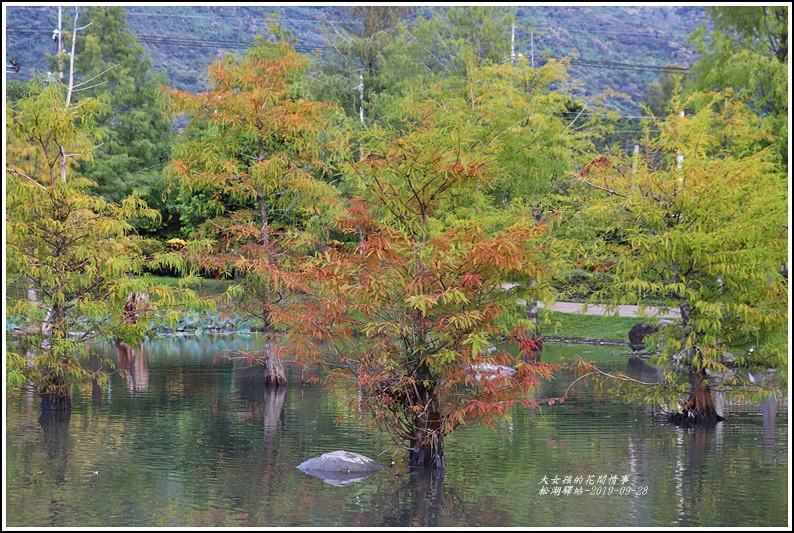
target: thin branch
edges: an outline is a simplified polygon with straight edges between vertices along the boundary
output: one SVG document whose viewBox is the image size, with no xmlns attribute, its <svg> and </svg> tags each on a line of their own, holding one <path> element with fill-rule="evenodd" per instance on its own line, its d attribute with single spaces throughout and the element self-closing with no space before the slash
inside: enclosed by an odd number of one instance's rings
<svg viewBox="0 0 794 533">
<path fill-rule="evenodd" d="M 109 67 L 103 71 L 96 75 L 80 83 L 74 85 L 75 88 L 80 87 L 97 78 L 101 76 L 112 69 L 118 66 L 117 64 L 110 67 Z"/>
<path fill-rule="evenodd" d="M 629 381 L 637 383 L 641 385 L 650 386 L 660 386 L 665 384 L 664 382 L 650 383 L 637 380 L 624 375 L 620 376 L 616 376 L 602 371 L 596 368 L 595 371 L 586 373 L 573 381 L 568 387 L 565 392 L 564 396 L 567 396 L 569 391 L 573 387 L 576 382 L 589 376 L 595 374 L 600 374 L 617 380 L 624 381 Z"/>
<path fill-rule="evenodd" d="M 560 136 L 564 135 L 571 126 L 577 121 L 579 117 L 584 111 L 587 107 L 587 105 L 585 104 L 575 118 L 567 125 L 565 129 L 560 135 Z M 555 110 L 556 112 L 556 107 Z"/>
<path fill-rule="evenodd" d="M 596 185 L 588 181 L 584 180 L 583 180 L 586 184 L 592 187 L 602 190 L 611 194 L 625 198 L 627 198 L 627 196 L 612 189 L 607 188 Z M 569 172 L 567 173 L 574 176 L 578 176 L 578 175 L 574 173 Z"/>
<path fill-rule="evenodd" d="M 78 92 L 95 88 L 107 83 L 107 79 L 97 84 L 91 86 L 79 88 L 80 89 L 74 89 L 73 92 Z"/>
<path fill-rule="evenodd" d="M 29 180 L 41 188 L 46 191 L 46 187 L 41 184 L 34 179 L 29 176 L 14 169 L 8 168 L 7 167 L 7 171 L 25 178 Z"/>
</svg>

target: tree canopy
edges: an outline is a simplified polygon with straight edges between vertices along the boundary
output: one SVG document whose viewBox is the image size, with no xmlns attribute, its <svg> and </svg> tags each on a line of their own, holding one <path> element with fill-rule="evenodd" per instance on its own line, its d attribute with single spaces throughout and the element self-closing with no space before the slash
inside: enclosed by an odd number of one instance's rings
<svg viewBox="0 0 794 533">
<path fill-rule="evenodd" d="M 774 132 L 775 151 L 781 163 L 788 167 L 788 147 L 788 10 L 788 6 L 714 6 L 706 8 L 714 24 L 714 31 L 706 33 L 705 25 L 691 35 L 700 57 L 692 68 L 691 86 L 694 90 L 707 91 L 732 89 L 738 97 L 745 100 Z"/>
<path fill-rule="evenodd" d="M 675 112 L 655 122 L 660 135 L 645 137 L 643 154 L 633 160 L 623 157 L 606 158 L 581 178 L 592 190 L 593 197 L 583 211 L 585 225 L 598 233 L 594 242 L 602 246 L 601 258 L 614 258 L 613 281 L 596 298 L 609 297 L 613 302 L 642 304 L 650 298 L 673 302 L 680 312 L 681 321 L 664 329 L 662 351 L 654 360 L 665 370 L 666 382 L 648 397 L 654 402 L 678 405 L 684 417 L 708 417 L 714 409 L 707 396 L 710 380 L 728 382 L 727 388 L 749 383 L 747 373 L 741 376 L 728 368 L 735 364 L 750 370 L 776 368 L 781 379 L 788 365 L 786 334 L 788 321 L 787 280 L 777 272 L 787 256 L 787 193 L 768 147 L 769 129 L 761 127 L 759 117 L 744 104 L 728 98 L 725 93 L 697 93 L 685 101 L 673 100 L 674 109 L 695 108 L 697 113 L 685 116 Z M 677 399 L 686 389 L 688 379 L 693 388 L 687 401 Z"/>
<path fill-rule="evenodd" d="M 487 213 L 471 218 L 448 217 L 456 205 L 477 206 L 477 190 L 488 188 L 496 177 L 495 150 L 479 136 L 484 125 L 474 127 L 466 120 L 468 107 L 464 98 L 428 99 L 408 97 L 396 110 L 389 127 L 370 127 L 363 137 L 362 157 L 343 162 L 343 172 L 356 183 L 356 198 L 337 222 L 340 231 L 359 237 L 358 242 L 332 244 L 305 265 L 306 294 L 275 316 L 289 338 L 285 349 L 313 367 L 325 370 L 328 379 L 352 381 L 360 387 L 362 405 L 372 411 L 376 425 L 387 430 L 410 451 L 410 465 L 444 468 L 444 437 L 460 425 L 473 421 L 488 423 L 504 415 L 513 404 L 537 405 L 528 392 L 551 373 L 550 366 L 531 360 L 517 362 L 505 351 L 490 348 L 505 337 L 520 341 L 526 353 L 535 347 L 523 336 L 532 326 L 515 318 L 515 296 L 542 293 L 547 250 L 542 238 L 546 226 L 520 215 L 496 231 L 488 227 Z M 519 284 L 506 291 L 502 283 L 515 279 L 540 281 L 537 285 Z M 516 365 L 515 376 L 493 372 L 497 364 Z"/>
</svg>

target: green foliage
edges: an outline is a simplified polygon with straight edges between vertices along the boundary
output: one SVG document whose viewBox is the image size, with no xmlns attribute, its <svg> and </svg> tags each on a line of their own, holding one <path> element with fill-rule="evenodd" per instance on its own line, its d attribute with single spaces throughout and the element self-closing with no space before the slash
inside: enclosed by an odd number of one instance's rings
<svg viewBox="0 0 794 533">
<path fill-rule="evenodd" d="M 491 193 L 495 206 L 502 206 L 524 202 L 525 207 L 533 209 L 538 220 L 555 207 L 552 195 L 562 193 L 568 181 L 566 174 L 574 165 L 575 150 L 587 145 L 586 135 L 581 128 L 586 127 L 589 120 L 583 120 L 574 128 L 563 113 L 574 103 L 564 89 L 551 89 L 564 84 L 567 79 L 568 61 L 550 61 L 538 69 L 531 69 L 523 57 L 514 64 L 493 65 L 471 71 L 465 87 L 459 88 L 472 112 L 470 121 L 483 125 L 480 141 L 495 152 L 500 171 Z"/>
<path fill-rule="evenodd" d="M 643 96 L 643 103 L 645 107 L 653 116 L 659 117 L 669 115 L 671 102 L 676 91 L 679 91 L 685 76 L 677 72 L 667 71 L 662 74 L 659 82 L 650 84 L 647 90 Z M 671 66 L 678 67 L 676 64 Z"/>
<path fill-rule="evenodd" d="M 781 163 L 788 164 L 788 56 L 788 6 L 720 6 L 706 8 L 716 28 L 708 35 L 704 25 L 692 34 L 691 39 L 701 56 L 697 63 L 692 67 L 691 90 L 709 91 L 732 89 L 737 97 L 746 101 L 773 131 L 774 152 Z"/>
<path fill-rule="evenodd" d="M 311 244 L 304 232 L 321 220 L 322 211 L 333 205 L 336 189 L 314 176 L 323 150 L 322 139 L 329 122 L 328 107 L 308 101 L 301 96 L 299 84 L 308 67 L 308 59 L 298 54 L 286 39 L 270 42 L 260 36 L 245 55 L 228 55 L 211 66 L 208 72 L 213 88 L 210 92 L 196 94 L 175 90 L 169 93 L 170 107 L 176 115 L 185 114 L 190 124 L 175 144 L 167 172 L 174 186 L 179 186 L 187 214 L 202 222 L 196 238 L 182 250 L 197 270 L 217 276 L 233 276 L 245 287 L 241 297 L 234 304 L 257 317 L 269 326 L 268 307 L 289 291 L 290 250 Z"/>
<path fill-rule="evenodd" d="M 92 6 L 78 12 L 80 24 L 86 26 L 75 45 L 75 101 L 87 98 L 105 98 L 109 104 L 108 112 L 99 121 L 98 125 L 105 129 L 104 141 L 95 149 L 91 160 L 83 163 L 78 172 L 99 184 L 96 191 L 111 202 L 119 202 L 134 190 L 138 189 L 148 202 L 162 208 L 161 196 L 165 185 L 162 175 L 162 168 L 167 160 L 171 138 L 169 123 L 164 111 L 160 88 L 165 78 L 153 70 L 151 59 L 136 37 L 127 26 L 125 8 Z M 141 220 L 138 224 L 151 230 L 158 229 L 150 223 Z M 70 47 L 71 35 L 65 35 L 65 47 Z"/>
<path fill-rule="evenodd" d="M 461 69 L 480 68 L 490 64 L 497 64 L 510 57 L 510 29 L 516 18 L 516 7 L 468 6 L 454 6 L 445 11 L 446 24 L 441 23 L 437 26 L 440 31 L 438 37 L 443 41 L 450 42 L 452 51 L 451 63 Z M 436 16 L 441 14 L 436 10 Z"/>
<path fill-rule="evenodd" d="M 419 12 L 411 24 L 411 28 L 402 33 L 402 42 L 406 55 L 412 63 L 412 70 L 415 76 L 424 76 L 429 74 L 443 78 L 454 77 L 463 78 L 470 72 L 488 65 L 497 64 L 510 57 L 510 33 L 511 25 L 515 20 L 516 9 L 512 7 L 456 6 L 431 8 L 428 12 Z"/>
<path fill-rule="evenodd" d="M 342 8 L 344 15 L 337 21 L 327 21 L 323 29 L 334 52 L 317 57 L 308 83 L 317 99 L 338 104 L 351 118 L 359 118 L 362 106 L 365 117 L 380 117 L 382 113 L 379 100 L 394 95 L 400 82 L 416 74 L 413 65 L 405 66 L 410 62 L 405 55 L 406 16 L 414 9 L 410 7 L 382 6 L 357 6 Z"/>
<path fill-rule="evenodd" d="M 130 234 L 133 230 L 130 221 L 137 219 L 156 220 L 159 215 L 134 193 L 116 205 L 93 193 L 94 182 L 75 173 L 79 162 L 89 161 L 94 152 L 96 134 L 101 131 L 96 119 L 105 108 L 100 98 L 85 97 L 76 103 L 68 100 L 72 87 L 63 88 L 56 82 L 43 86 L 35 83 L 25 96 L 7 107 L 8 138 L 6 172 L 7 185 L 6 206 L 6 262 L 9 292 L 7 315 L 25 323 L 8 364 L 7 384 L 16 387 L 29 380 L 36 386 L 48 407 L 66 408 L 69 396 L 68 387 L 75 382 L 91 378 L 103 384 L 107 367 L 88 369 L 81 362 L 86 357 L 85 342 L 95 339 L 113 339 L 130 343 L 139 343 L 148 331 L 148 320 L 156 309 L 176 305 L 178 293 L 161 289 L 131 275 L 141 273 L 146 259 Z"/>
<path fill-rule="evenodd" d="M 752 352 L 737 358 L 737 364 L 753 369 L 770 367 L 785 372 L 788 362 L 780 335 L 787 327 L 787 280 L 777 273 L 787 254 L 787 197 L 779 169 L 765 146 L 770 134 L 746 106 L 721 93 L 696 94 L 685 102 L 673 100 L 674 110 L 690 107 L 698 112 L 684 117 L 674 113 L 654 123 L 661 133 L 644 141 L 644 154 L 634 161 L 613 158 L 581 178 L 592 190 L 592 200 L 580 222 L 595 231 L 601 258 L 614 259 L 613 283 L 595 298 L 609 296 L 617 303 L 640 303 L 650 297 L 670 301 L 682 311 L 682 322 L 675 328 L 667 328 L 663 338 L 664 353 L 658 358 L 670 382 L 686 389 L 687 368 L 704 375 L 708 373 L 725 373 L 728 348 L 741 345 L 756 345 Z"/>
</svg>

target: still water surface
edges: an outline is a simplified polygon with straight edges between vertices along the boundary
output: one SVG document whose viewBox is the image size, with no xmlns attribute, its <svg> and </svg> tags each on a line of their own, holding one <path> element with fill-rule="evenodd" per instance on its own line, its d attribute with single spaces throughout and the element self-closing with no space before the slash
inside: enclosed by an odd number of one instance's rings
<svg viewBox="0 0 794 533">
<path fill-rule="evenodd" d="M 337 449 L 359 452 L 389 466 L 392 449 L 369 438 L 356 414 L 322 388 L 301 385 L 300 369 L 291 369 L 289 388 L 265 392 L 260 372 L 229 361 L 212 361 L 220 349 L 259 349 L 262 341 L 257 335 L 244 336 L 171 338 L 148 342 L 142 354 L 120 355 L 111 346 L 103 350 L 129 372 L 114 376 L 106 393 L 88 387 L 74 391 L 71 415 L 40 417 L 37 398 L 21 391 L 6 397 L 6 522 L 8 526 L 64 527 L 229 526 L 418 526 L 458 527 L 653 526 L 659 527 L 786 526 L 788 514 L 788 409 L 772 404 L 728 407 L 728 420 L 715 429 L 683 430 L 653 417 L 637 406 L 593 399 L 587 391 L 541 411 L 515 408 L 508 423 L 498 431 L 467 426 L 446 439 L 447 469 L 443 476 L 429 477 L 410 472 L 398 453 L 394 465 L 359 482 L 334 486 L 295 468 L 306 459 Z M 581 354 L 598 360 L 603 367 L 627 370 L 627 348 L 547 344 L 542 358 L 551 362 Z M 561 395 L 571 378 L 545 385 L 544 395 Z M 654 370 L 633 361 L 630 373 L 652 379 Z"/>
</svg>

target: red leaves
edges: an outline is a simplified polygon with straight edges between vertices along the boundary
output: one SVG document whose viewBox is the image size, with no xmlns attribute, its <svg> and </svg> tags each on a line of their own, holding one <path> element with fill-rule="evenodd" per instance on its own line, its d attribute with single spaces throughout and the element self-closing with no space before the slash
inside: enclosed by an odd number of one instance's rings
<svg viewBox="0 0 794 533">
<path fill-rule="evenodd" d="M 605 156 L 601 156 L 600 158 L 591 161 L 586 164 L 584 168 L 581 172 L 581 177 L 586 177 L 592 169 L 600 170 L 606 169 L 612 166 L 610 162 Z"/>
<path fill-rule="evenodd" d="M 563 403 L 566 398 L 566 396 L 561 396 L 559 397 L 555 397 L 549 398 L 545 401 L 549 404 L 547 405 L 553 406 L 555 403 L 560 402 L 558 403 Z"/>
<path fill-rule="evenodd" d="M 524 338 L 518 341 L 518 346 L 520 353 L 534 352 L 538 350 L 542 347 L 542 340 L 538 338 Z"/>
<path fill-rule="evenodd" d="M 481 286 L 484 280 L 483 276 L 479 274 L 473 273 L 465 273 L 458 278 L 458 283 L 461 287 L 475 289 Z"/>
</svg>

